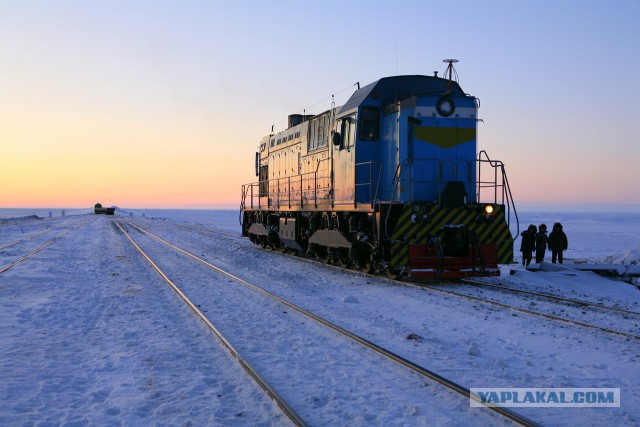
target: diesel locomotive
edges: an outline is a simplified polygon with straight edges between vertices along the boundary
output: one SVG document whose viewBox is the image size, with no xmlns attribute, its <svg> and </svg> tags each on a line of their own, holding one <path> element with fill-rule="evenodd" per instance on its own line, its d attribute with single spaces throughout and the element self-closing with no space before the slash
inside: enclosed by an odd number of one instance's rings
<svg viewBox="0 0 640 427">
<path fill-rule="evenodd" d="M 479 99 L 464 92 L 454 77 L 453 60 L 446 60 L 448 65 L 445 77 L 416 75 L 386 77 L 356 90 L 344 105 L 332 107 L 318 115 L 294 114 L 288 116 L 288 129 L 263 137 L 255 156 L 256 181 L 242 186 L 240 214 L 243 235 L 261 246 L 318 258 L 326 262 L 361 269 L 370 273 L 385 272 L 391 277 L 432 278 L 450 278 L 499 275 L 498 264 L 512 263 L 513 241 L 509 226 L 512 214 L 517 217 L 503 162 L 489 158 L 485 151 L 478 151 L 477 134 Z"/>
</svg>

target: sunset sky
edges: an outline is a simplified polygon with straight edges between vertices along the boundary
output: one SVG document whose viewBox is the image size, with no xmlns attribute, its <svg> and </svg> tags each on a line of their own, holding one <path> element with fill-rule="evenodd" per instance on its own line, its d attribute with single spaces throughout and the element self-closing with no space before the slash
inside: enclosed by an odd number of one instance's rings
<svg viewBox="0 0 640 427">
<path fill-rule="evenodd" d="M 504 162 L 517 204 L 640 204 L 640 2 L 636 0 L 594 1 L 322 1 L 57 1 L 0 0 L 0 207 L 84 207 L 99 203 L 134 208 L 170 207 L 203 208 L 239 206 L 240 186 L 254 180 L 254 151 L 273 124 L 276 131 L 285 129 L 287 114 L 328 110 L 332 93 L 339 105 L 349 97 L 356 81 L 364 85 L 389 75 L 443 73 L 445 58 L 456 58 L 460 87 L 481 100 L 478 147 Z"/>
</svg>

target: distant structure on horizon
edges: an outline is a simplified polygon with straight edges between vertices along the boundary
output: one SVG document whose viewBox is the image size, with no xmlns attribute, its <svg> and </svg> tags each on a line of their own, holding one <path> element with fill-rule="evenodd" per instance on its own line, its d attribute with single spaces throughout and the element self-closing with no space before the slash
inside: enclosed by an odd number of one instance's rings
<svg viewBox="0 0 640 427">
<path fill-rule="evenodd" d="M 114 207 L 105 208 L 100 204 L 102 203 L 96 203 L 94 207 L 94 213 L 97 214 L 114 215 L 116 208 Z"/>
</svg>

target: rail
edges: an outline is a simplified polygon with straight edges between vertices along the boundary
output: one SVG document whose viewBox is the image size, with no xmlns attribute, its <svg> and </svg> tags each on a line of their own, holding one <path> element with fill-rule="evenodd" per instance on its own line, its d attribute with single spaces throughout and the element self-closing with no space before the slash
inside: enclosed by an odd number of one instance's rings
<svg viewBox="0 0 640 427">
<path fill-rule="evenodd" d="M 10 264 L 4 267 L 0 267 L 0 274 L 5 272 L 14 266 L 35 255 L 49 246 L 59 239 L 67 235 L 81 227 L 84 224 L 81 224 L 66 231 L 55 237 L 50 241 L 37 249 L 24 256 Z M 2 246 L 5 247 L 11 246 L 15 244 L 20 243 L 50 231 L 49 229 L 31 236 L 27 239 L 12 243 L 8 245 Z"/>
<path fill-rule="evenodd" d="M 535 311 L 496 301 L 487 298 L 474 296 L 463 293 L 452 291 L 448 289 L 444 289 L 428 284 L 421 284 L 422 287 L 445 294 L 480 302 L 484 304 L 491 305 L 534 316 L 540 317 L 590 329 L 597 330 L 605 333 L 622 336 L 628 339 L 633 339 L 640 340 L 640 335 L 610 329 L 610 328 L 590 324 L 579 321 L 569 319 L 552 314 L 543 313 L 539 311 Z"/>
<path fill-rule="evenodd" d="M 524 294 L 524 295 L 540 297 L 578 306 L 589 307 L 631 315 L 640 316 L 640 312 L 633 311 L 582 300 L 562 297 L 547 293 L 542 292 L 526 291 L 528 290 L 514 288 L 502 285 L 496 285 L 467 278 L 457 280 L 466 284 L 470 284 L 476 287 L 480 286 L 518 294 Z"/>
<path fill-rule="evenodd" d="M 16 265 L 34 255 L 45 249 L 47 247 L 53 243 L 54 243 L 55 239 L 54 239 L 42 246 L 14 262 L 2 268 L 0 268 L 0 273 L 3 273 L 11 268 Z"/>
<path fill-rule="evenodd" d="M 258 372 L 249 362 L 242 357 L 238 351 L 224 335 L 220 331 L 177 286 L 150 258 L 117 221 L 113 221 L 115 225 L 141 254 L 154 269 L 159 273 L 162 278 L 180 297 L 193 311 L 215 335 L 229 352 L 243 368 L 265 392 L 278 406 L 294 425 L 299 426 L 308 426 L 306 422 L 291 406 Z M 130 222 L 125 221 L 125 223 L 140 231 L 153 237 L 199 260 L 200 259 L 191 254 L 174 246 Z"/>
<path fill-rule="evenodd" d="M 385 357 L 394 361 L 424 377 L 428 378 L 467 398 L 472 399 L 487 408 L 523 426 L 539 426 L 539 424 L 505 407 L 495 404 L 487 404 L 481 401 L 480 397 L 469 389 L 450 380 L 379 345 L 295 304 L 275 294 L 270 292 L 212 264 L 205 260 L 163 239 L 129 221 L 125 221 L 126 224 L 193 259 L 218 272 L 288 307 L 313 320 Z M 292 414 L 297 416 L 296 412 L 283 401 L 275 400 L 287 415 Z M 208 324 L 208 319 L 189 301 L 189 305 Z M 166 277 L 139 248 L 138 249 L 164 278 Z M 121 230 L 133 244 L 137 246 L 125 231 L 116 223 Z M 270 397 L 280 397 L 272 388 Z M 176 289 L 172 282 L 167 278 L 165 280 Z M 303 419 L 298 418 L 302 424 Z M 229 347 L 233 348 L 229 342 Z M 235 357 L 240 358 L 239 354 Z M 290 417 L 294 422 L 296 420 Z"/>
</svg>

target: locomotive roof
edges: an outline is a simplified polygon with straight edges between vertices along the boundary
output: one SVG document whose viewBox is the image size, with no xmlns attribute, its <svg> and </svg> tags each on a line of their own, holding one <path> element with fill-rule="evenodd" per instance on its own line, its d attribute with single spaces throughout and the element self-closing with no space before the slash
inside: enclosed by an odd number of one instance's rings
<svg viewBox="0 0 640 427">
<path fill-rule="evenodd" d="M 451 91 L 449 91 L 449 80 L 437 77 L 420 75 L 410 75 L 408 76 L 395 76 L 382 78 L 354 92 L 347 102 L 341 108 L 340 113 L 345 112 L 358 107 L 363 101 L 369 97 L 381 102 L 383 105 L 412 96 L 421 95 L 443 95 L 448 93 L 458 96 L 466 96 L 456 81 L 451 81 Z"/>
</svg>

